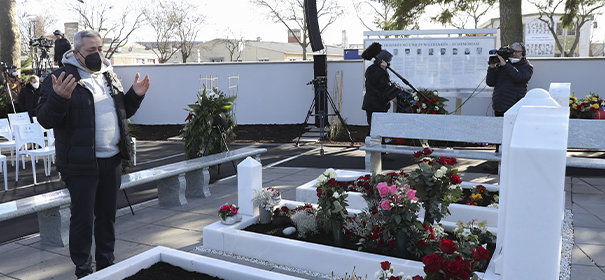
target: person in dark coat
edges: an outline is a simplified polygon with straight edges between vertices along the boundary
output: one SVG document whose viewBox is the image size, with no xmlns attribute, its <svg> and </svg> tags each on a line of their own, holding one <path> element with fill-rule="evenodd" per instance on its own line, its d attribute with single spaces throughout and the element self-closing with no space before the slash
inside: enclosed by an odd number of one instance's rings
<svg viewBox="0 0 605 280">
<path fill-rule="evenodd" d="M 375 112 L 387 112 L 391 106 L 389 98 L 386 96 L 386 92 L 391 84 L 389 75 L 387 69 L 393 56 L 386 50 L 382 50 L 377 56 L 378 59 L 374 59 L 373 64 L 368 67 L 365 73 L 365 82 L 366 92 L 363 100 L 362 109 L 366 111 L 367 122 L 369 127 L 368 130 L 368 136 L 371 129 L 372 114 Z"/>
<path fill-rule="evenodd" d="M 34 75 L 31 75 L 27 84 L 22 88 L 18 97 L 20 106 L 22 110 L 28 112 L 31 122 L 36 115 L 37 107 L 39 99 L 39 85 L 40 85 L 38 76 Z"/>
<path fill-rule="evenodd" d="M 55 65 L 59 65 L 57 66 L 62 67 L 64 66 L 62 62 L 63 55 L 67 52 L 72 49 L 70 42 L 65 38 L 63 32 L 62 34 L 60 30 L 56 30 L 52 33 L 55 35 L 54 50 L 54 59 Z"/>
<path fill-rule="evenodd" d="M 118 191 L 121 184 L 121 159 L 131 160 L 131 147 L 127 119 L 137 111 L 149 87 L 149 75 L 141 81 L 139 73 L 135 75 L 134 83 L 126 93 L 108 60 L 103 58 L 103 43 L 99 33 L 91 30 L 83 30 L 74 35 L 74 49 L 63 57 L 64 67 L 53 72 L 49 79 L 45 79 L 42 85 L 40 103 L 37 110 L 38 122 L 45 128 L 55 130 L 56 168 L 70 193 L 71 201 L 70 209 L 69 250 L 72 261 L 76 265 L 75 273 L 78 279 L 92 273 L 92 256 L 91 251 L 93 236 L 96 247 L 94 256 L 97 271 L 114 264 L 115 230 L 115 221 Z"/>
<path fill-rule="evenodd" d="M 492 106 L 495 116 L 503 116 L 506 111 L 524 97 L 527 91 L 527 85 L 533 74 L 533 66 L 527 60 L 525 56 L 526 54 L 525 46 L 521 43 L 517 42 L 512 44 L 511 48 L 515 51 L 509 58 L 508 62 L 498 55 L 500 61 L 498 63 L 490 64 L 487 72 L 486 81 L 487 85 L 494 88 L 492 96 Z"/>
</svg>

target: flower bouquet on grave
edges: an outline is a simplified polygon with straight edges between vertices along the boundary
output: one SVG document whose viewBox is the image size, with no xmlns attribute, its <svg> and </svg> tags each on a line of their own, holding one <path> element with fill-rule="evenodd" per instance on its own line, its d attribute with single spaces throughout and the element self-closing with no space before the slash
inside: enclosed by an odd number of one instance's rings
<svg viewBox="0 0 605 280">
<path fill-rule="evenodd" d="M 234 204 L 223 204 L 219 209 L 217 213 L 218 213 L 220 220 L 223 224 L 229 224 L 227 225 L 233 224 L 242 220 L 242 217 L 240 213 L 238 213 L 239 207 L 238 207 Z"/>
<path fill-rule="evenodd" d="M 424 223 L 429 225 L 435 222 L 439 223 L 442 218 L 449 214 L 449 205 L 459 199 L 463 192 L 460 186 L 461 181 L 455 168 L 457 162 L 455 158 L 440 157 L 438 158 L 429 157 L 433 150 L 429 148 L 426 148 L 413 154 L 418 160 L 418 168 L 411 172 L 407 179 L 411 188 L 417 190 L 416 194 L 422 206 L 425 210 Z"/>
<path fill-rule="evenodd" d="M 293 213 L 293 210 L 288 208 L 287 206 L 283 206 L 274 209 L 272 215 L 272 224 L 277 226 L 282 225 L 286 225 L 291 223 L 291 217 Z"/>
<path fill-rule="evenodd" d="M 329 223 L 329 230 L 332 234 L 334 245 L 339 247 L 343 245 L 344 239 L 343 223 L 348 213 L 346 208 L 348 204 L 346 200 L 348 196 L 343 186 L 337 182 L 337 176 L 333 169 L 328 169 L 322 174 L 317 179 L 318 213 L 318 218 L 320 222 Z"/>
<path fill-rule="evenodd" d="M 412 92 L 412 96 L 415 103 L 411 105 L 411 113 L 432 114 L 445 114 L 449 113 L 445 109 L 445 102 L 449 101 L 448 99 L 440 96 L 436 90 L 420 89 L 419 92 L 423 93 L 425 97 L 424 97 L 416 92 Z"/>
<path fill-rule="evenodd" d="M 365 175 L 360 177 L 354 181 L 352 186 L 349 187 L 348 191 L 361 192 L 364 199 L 367 203 L 369 209 L 378 209 L 379 204 L 382 199 L 379 194 L 376 188 L 377 185 L 382 182 L 386 182 L 388 185 L 392 185 L 397 184 L 394 182 L 400 181 L 399 185 L 403 185 L 405 182 L 405 177 L 410 176 L 402 171 L 385 174 L 379 174 Z"/>
<path fill-rule="evenodd" d="M 570 111 L 570 118 L 592 119 L 594 114 L 602 107 L 605 107 L 605 100 L 601 99 L 599 95 L 591 92 L 586 96 L 582 99 L 578 99 L 574 92 L 570 97 L 569 101 Z"/>
<path fill-rule="evenodd" d="M 381 267 L 381 269 L 377 271 L 374 275 L 375 279 L 382 280 L 423 280 L 423 277 L 419 276 L 408 276 L 406 277 L 403 272 L 401 272 L 397 274 L 394 273 L 394 269 L 390 262 L 389 261 L 385 261 L 380 263 Z"/>
<path fill-rule="evenodd" d="M 281 193 L 277 189 L 270 187 L 266 188 L 259 188 L 253 189 L 252 199 L 253 206 L 259 207 L 260 211 L 259 215 L 261 224 L 265 224 L 271 222 L 271 216 L 273 209 L 281 200 Z"/>
</svg>

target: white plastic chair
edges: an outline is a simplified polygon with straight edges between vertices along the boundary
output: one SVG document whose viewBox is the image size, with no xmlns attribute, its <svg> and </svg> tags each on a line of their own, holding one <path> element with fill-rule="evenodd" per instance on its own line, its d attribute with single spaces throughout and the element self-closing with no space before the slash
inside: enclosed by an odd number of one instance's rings
<svg viewBox="0 0 605 280">
<path fill-rule="evenodd" d="M 54 146 L 48 146 L 46 145 L 40 124 L 27 124 L 23 125 L 15 125 L 16 130 L 14 135 L 17 146 L 16 155 L 16 181 L 18 181 L 19 162 L 19 155 L 27 155 L 31 157 L 32 168 L 34 180 L 34 184 L 37 184 L 35 165 L 35 157 L 42 157 L 44 162 L 45 176 L 50 176 L 51 157 L 55 154 Z M 27 150 L 27 144 L 32 144 L 36 149 Z M 49 142 L 49 145 L 54 144 L 54 143 Z"/>
<path fill-rule="evenodd" d="M 15 131 L 15 125 L 27 124 L 31 123 L 28 112 L 20 112 L 22 113 L 18 113 L 8 114 L 8 118 L 10 125 L 12 131 Z"/>
<path fill-rule="evenodd" d="M 0 120 L 0 137 L 6 138 L 7 140 L 8 141 L 0 142 L 0 153 L 3 148 L 8 148 L 10 149 L 11 161 L 12 166 L 14 166 L 14 159 L 13 154 L 16 147 L 16 143 L 14 140 L 13 135 L 13 131 L 10 126 L 8 119 L 4 118 Z"/>
</svg>

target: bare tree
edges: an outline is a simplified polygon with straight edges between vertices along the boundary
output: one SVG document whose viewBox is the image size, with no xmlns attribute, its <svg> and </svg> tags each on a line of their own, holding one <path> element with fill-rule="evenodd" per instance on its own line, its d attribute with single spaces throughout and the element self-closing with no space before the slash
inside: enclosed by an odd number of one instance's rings
<svg viewBox="0 0 605 280">
<path fill-rule="evenodd" d="M 575 37 L 568 52 L 565 41 L 563 44 L 558 38 L 557 31 L 557 24 L 561 25 L 561 29 L 565 29 L 565 25 L 562 23 L 557 21 L 557 16 L 555 12 L 567 1 L 565 0 L 559 0 L 555 1 L 551 0 L 535 0 L 529 2 L 537 8 L 540 15 L 538 19 L 546 24 L 555 41 L 557 48 L 563 57 L 573 56 L 579 42 L 581 34 L 580 30 L 585 23 L 589 21 L 590 17 L 598 12 L 602 8 L 605 6 L 605 0 L 596 0 L 580 1 L 570 24 L 569 29 L 575 31 Z M 567 14 L 559 19 L 564 21 L 564 17 L 569 15 Z"/>
<path fill-rule="evenodd" d="M 242 34 L 239 35 L 239 37 L 234 34 L 229 28 L 228 30 L 231 34 L 231 37 L 235 38 L 230 40 L 229 36 L 227 39 L 221 39 L 220 38 L 219 43 L 224 45 L 230 55 L 230 61 L 239 61 L 248 43 L 244 38 Z"/>
<path fill-rule="evenodd" d="M 18 17 L 19 29 L 22 40 L 21 41 L 21 49 L 22 53 L 30 53 L 30 47 L 29 43 L 30 39 L 49 35 L 51 32 L 50 28 L 58 21 L 55 15 L 45 11 L 39 14 L 28 14 L 25 6 L 21 4 L 18 8 Z"/>
<path fill-rule="evenodd" d="M 200 25 L 204 22 L 205 18 L 204 16 L 196 12 L 197 7 L 181 0 L 180 4 L 174 8 L 177 9 L 178 20 L 177 23 L 176 38 L 179 43 L 179 45 L 183 63 L 186 63 L 187 59 L 191 54 L 192 50 L 196 43 L 195 41 L 200 30 Z"/>
<path fill-rule="evenodd" d="M 16 2 L 15 0 L 0 0 L 0 26 L 3 26 L 0 30 L 0 60 L 8 65 L 15 65 L 20 68 L 20 52 L 21 38 L 19 32 L 19 27 L 17 19 Z"/>
<path fill-rule="evenodd" d="M 440 23 L 445 26 L 450 25 L 459 29 L 464 29 L 470 20 L 474 25 L 474 29 L 477 29 L 481 18 L 489 11 L 497 8 L 497 0 L 459 0 L 440 4 L 441 8 L 442 8 L 441 13 L 431 18 L 432 21 Z"/>
<path fill-rule="evenodd" d="M 69 5 L 70 9 L 79 15 L 79 24 L 86 29 L 94 30 L 100 33 L 105 43 L 109 38 L 109 49 L 105 53 L 105 58 L 110 59 L 114 54 L 118 48 L 123 46 L 127 43 L 130 36 L 133 32 L 141 27 L 145 24 L 145 18 L 142 11 L 134 4 L 128 4 L 120 8 L 113 6 L 106 2 L 92 1 L 80 1 Z"/>
<path fill-rule="evenodd" d="M 353 6 L 355 10 L 356 14 L 358 18 L 365 27 L 369 30 L 379 29 L 380 30 L 391 30 L 394 26 L 394 21 L 395 9 L 393 0 L 378 1 L 374 0 L 370 1 L 366 0 L 358 1 L 353 0 Z M 372 25 L 370 25 L 366 22 L 365 18 L 372 18 Z"/>
<path fill-rule="evenodd" d="M 294 29 L 300 29 L 302 34 L 302 38 L 295 37 L 303 52 L 303 60 L 306 60 L 307 56 L 307 48 L 310 43 L 308 39 L 309 37 L 308 28 L 306 24 L 305 17 L 303 0 L 251 0 L 251 3 L 264 8 L 268 11 L 268 17 L 275 22 L 284 24 L 291 34 L 295 34 Z M 338 5 L 336 0 L 322 0 L 317 2 L 317 14 L 318 20 L 322 18 L 323 27 L 319 29 L 321 34 L 329 26 L 344 14 L 342 8 Z"/>
<path fill-rule="evenodd" d="M 150 26 L 154 29 L 156 40 L 152 49 L 161 63 L 165 63 L 175 54 L 180 51 L 183 57 L 183 63 L 190 56 L 198 33 L 200 29 L 200 25 L 204 20 L 203 16 L 192 11 L 197 10 L 195 6 L 191 5 L 184 1 L 178 2 L 170 0 L 156 0 L 143 11 Z"/>
</svg>

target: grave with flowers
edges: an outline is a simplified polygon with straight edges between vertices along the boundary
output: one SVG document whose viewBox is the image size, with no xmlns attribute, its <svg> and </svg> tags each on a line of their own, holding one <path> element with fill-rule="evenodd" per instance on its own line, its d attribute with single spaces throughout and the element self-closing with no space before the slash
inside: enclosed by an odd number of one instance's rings
<svg viewBox="0 0 605 280">
<path fill-rule="evenodd" d="M 527 96 L 505 114 L 504 121 L 500 186 L 488 186 L 484 189 L 475 188 L 475 200 L 482 191 L 499 191 L 500 206 L 496 209 L 451 203 L 462 191 L 464 185 L 457 176 L 452 159 L 432 159 L 427 151 L 419 155 L 419 168 L 407 176 L 400 173 L 380 175 L 369 175 L 368 183 L 374 192 L 358 194 L 347 192 L 334 182 L 368 176 L 350 171 L 328 170 L 316 180 L 301 186 L 300 191 L 310 198 L 311 190 L 319 205 L 312 204 L 317 210 L 318 220 L 343 220 L 342 232 L 352 233 L 359 237 L 359 244 L 366 247 L 379 246 L 390 253 L 369 253 L 249 232 L 244 229 L 258 221 L 258 208 L 253 206 L 251 200 L 254 190 L 262 187 L 262 169 L 257 162 L 248 159 L 238 166 L 238 203 L 243 221 L 232 225 L 216 223 L 204 228 L 204 248 L 211 249 L 297 268 L 343 277 L 354 268 L 358 275 L 373 275 L 378 279 L 394 276 L 400 279 L 452 279 L 554 279 L 559 276 L 564 202 L 564 184 L 569 108 L 560 106 L 543 90 L 532 90 Z M 274 207 L 293 209 L 304 204 L 297 189 L 297 201 L 283 200 Z M 496 239 L 495 247 L 484 245 Z M 313 256 L 308 258 L 292 258 L 292 256 Z M 539 194 L 542 200 L 532 199 Z M 537 234 L 526 234 L 530 229 Z M 403 273 L 395 274 L 392 268 Z"/>
</svg>

